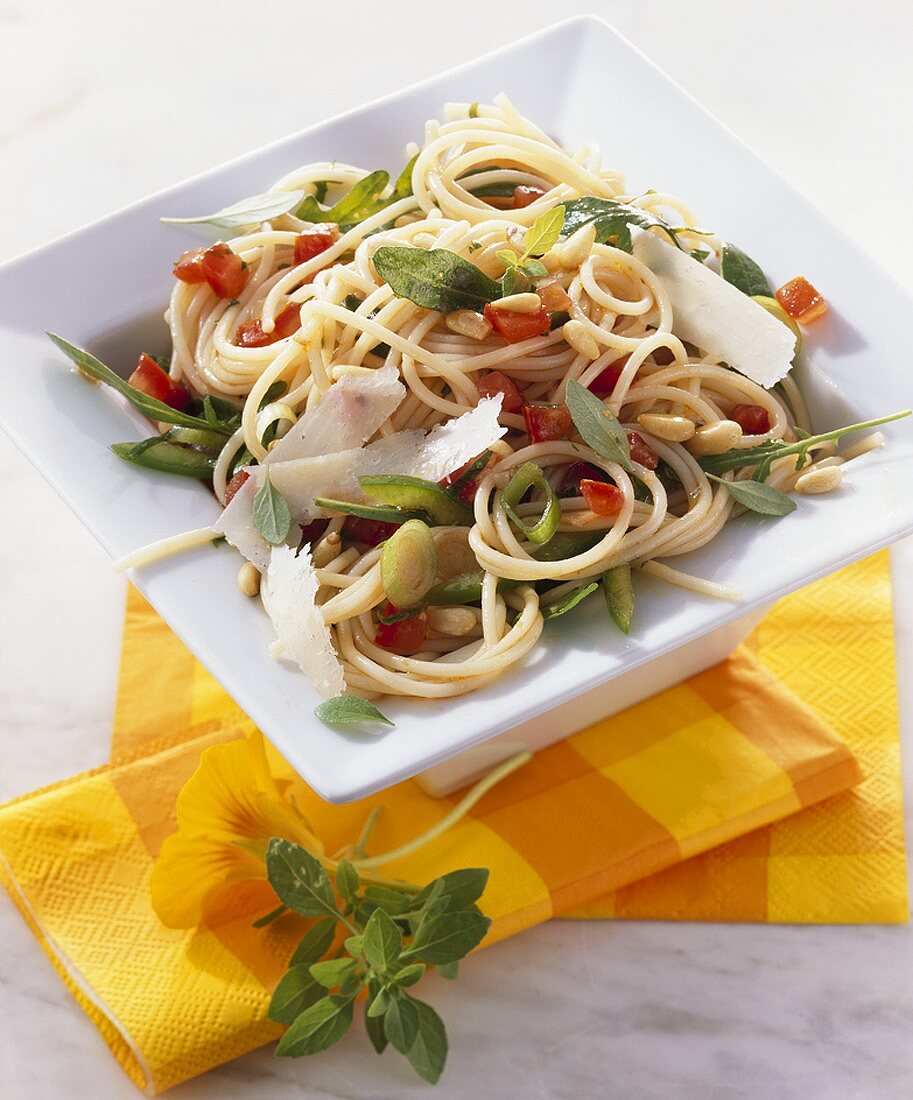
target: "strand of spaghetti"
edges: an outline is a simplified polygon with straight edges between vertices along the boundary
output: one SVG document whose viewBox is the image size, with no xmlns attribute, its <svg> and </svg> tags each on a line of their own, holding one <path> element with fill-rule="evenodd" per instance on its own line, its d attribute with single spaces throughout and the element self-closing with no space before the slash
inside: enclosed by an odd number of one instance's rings
<svg viewBox="0 0 913 1100">
<path fill-rule="evenodd" d="M 115 560 L 114 569 L 119 572 L 150 564 L 185 551 L 211 543 L 220 537 L 211 527 L 204 527 L 156 541 Z"/>
</svg>

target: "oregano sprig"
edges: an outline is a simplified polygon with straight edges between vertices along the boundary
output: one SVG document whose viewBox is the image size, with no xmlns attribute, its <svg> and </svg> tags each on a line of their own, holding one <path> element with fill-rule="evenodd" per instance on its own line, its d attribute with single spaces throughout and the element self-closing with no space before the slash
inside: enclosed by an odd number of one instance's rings
<svg viewBox="0 0 913 1100">
<path fill-rule="evenodd" d="M 514 293 L 525 288 L 526 282 L 524 275 L 528 279 L 547 276 L 548 270 L 538 257 L 548 252 L 557 242 L 561 234 L 565 218 L 565 206 L 559 205 L 539 215 L 526 232 L 523 253 L 519 255 L 511 249 L 504 249 L 497 252 L 496 256 L 506 266 L 505 274 L 501 282 L 505 295 Z"/>
</svg>

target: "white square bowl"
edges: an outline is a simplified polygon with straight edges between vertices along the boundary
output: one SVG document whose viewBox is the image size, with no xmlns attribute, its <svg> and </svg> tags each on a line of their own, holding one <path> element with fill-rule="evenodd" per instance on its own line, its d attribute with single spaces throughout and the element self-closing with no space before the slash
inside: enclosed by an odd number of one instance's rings
<svg viewBox="0 0 913 1100">
<path fill-rule="evenodd" d="M 55 330 L 127 373 L 139 350 L 164 351 L 168 336 L 159 318 L 169 293 L 171 260 L 193 240 L 157 219 L 221 206 L 264 188 L 297 164 L 336 158 L 370 167 L 399 165 L 406 141 L 421 138 L 424 123 L 450 99 L 487 101 L 503 89 L 529 117 L 571 147 L 591 138 L 601 143 L 606 163 L 624 172 L 635 190 L 650 186 L 682 195 L 704 222 L 754 255 L 775 282 L 806 272 L 825 293 L 832 310 L 810 335 L 811 351 L 801 379 L 817 430 L 913 406 L 913 374 L 906 368 L 913 304 L 895 284 L 816 210 L 609 27 L 595 18 L 573 19 L 420 85 L 314 127 L 141 202 L 0 268 L 0 423 L 113 556 L 216 519 L 219 507 L 204 487 L 126 465 L 108 451 L 108 443 L 148 435 L 148 424 L 117 397 L 89 386 L 64 363 L 43 332 Z M 341 802 L 364 796 L 519 727 L 541 745 L 720 658 L 767 603 L 913 530 L 913 432 L 903 423 L 889 427 L 889 447 L 856 461 L 843 488 L 823 498 L 803 498 L 796 513 L 775 523 L 748 516 L 732 523 L 709 547 L 675 564 L 743 591 L 738 606 L 712 601 L 639 578 L 636 631 L 627 639 L 611 628 L 598 598 L 549 626 L 528 664 L 483 691 L 447 702 L 386 701 L 395 729 L 375 737 L 328 729 L 312 716 L 317 697 L 301 673 L 266 656 L 272 630 L 258 603 L 239 596 L 235 583 L 239 560 L 230 548 L 202 549 L 140 571 L 133 581 L 303 777 L 326 799 Z M 434 783 L 438 790 L 453 783 L 455 771 L 442 769 Z"/>
</svg>

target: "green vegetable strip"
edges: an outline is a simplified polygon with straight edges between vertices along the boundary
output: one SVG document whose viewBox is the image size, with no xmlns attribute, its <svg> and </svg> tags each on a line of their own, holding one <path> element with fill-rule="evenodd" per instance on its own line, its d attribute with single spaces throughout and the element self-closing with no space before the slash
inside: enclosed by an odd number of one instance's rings
<svg viewBox="0 0 913 1100">
<path fill-rule="evenodd" d="M 531 462 L 526 462 L 518 469 L 502 492 L 500 498 L 500 504 L 509 518 L 528 540 L 537 544 L 547 543 L 556 532 L 561 520 L 561 505 L 556 493 L 538 466 Z M 537 523 L 531 526 L 518 516 L 515 510 L 525 495 L 533 487 L 545 493 L 545 506 L 541 517 Z"/>
<path fill-rule="evenodd" d="M 112 444 L 111 450 L 122 459 L 147 468 L 177 475 L 205 479 L 212 478 L 216 458 L 211 454 L 182 445 L 170 442 L 164 437 L 154 437 L 141 442 Z"/>
</svg>

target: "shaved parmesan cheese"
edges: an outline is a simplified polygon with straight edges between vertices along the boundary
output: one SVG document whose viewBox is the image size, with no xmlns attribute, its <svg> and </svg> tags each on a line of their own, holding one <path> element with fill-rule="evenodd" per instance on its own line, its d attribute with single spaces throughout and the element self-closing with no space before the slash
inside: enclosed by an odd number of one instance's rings
<svg viewBox="0 0 913 1100">
<path fill-rule="evenodd" d="M 459 417 L 435 426 L 425 439 L 419 464 L 413 475 L 437 482 L 477 456 L 505 434 L 507 429 L 500 426 L 498 420 L 504 395 L 499 394 L 481 399 L 475 408 Z"/>
<path fill-rule="evenodd" d="M 221 535 L 263 573 L 269 564 L 271 547 L 257 531 L 253 523 L 253 500 L 259 487 L 254 478 L 249 478 L 236 493 L 213 527 L 214 532 Z"/>
<path fill-rule="evenodd" d="M 315 601 L 319 583 L 307 546 L 296 556 L 295 551 L 287 546 L 272 547 L 261 591 L 263 604 L 275 628 L 284 653 L 298 665 L 318 692 L 325 698 L 331 698 L 343 693 L 346 687 L 342 667 L 333 645 L 331 634 Z"/>
<path fill-rule="evenodd" d="M 793 332 L 749 297 L 688 254 L 651 233 L 634 230 L 633 254 L 657 275 L 669 296 L 673 312 L 673 332 L 679 337 L 716 356 L 764 388 L 770 388 L 789 373 L 796 343 Z"/>
<path fill-rule="evenodd" d="M 265 460 L 269 463 L 310 457 L 358 447 L 372 437 L 397 408 L 407 391 L 399 380 L 399 370 L 391 364 L 377 370 L 367 370 L 345 375 L 332 385 L 317 406 L 307 411 L 273 448 Z"/>
</svg>

